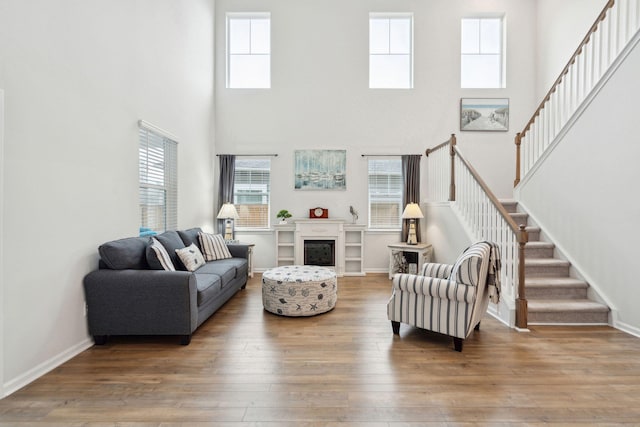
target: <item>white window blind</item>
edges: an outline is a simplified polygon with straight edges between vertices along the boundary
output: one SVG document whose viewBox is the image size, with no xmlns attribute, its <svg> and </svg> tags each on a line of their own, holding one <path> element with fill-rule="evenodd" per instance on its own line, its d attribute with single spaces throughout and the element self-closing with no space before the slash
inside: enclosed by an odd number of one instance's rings
<svg viewBox="0 0 640 427">
<path fill-rule="evenodd" d="M 141 228 L 147 228 L 157 232 L 161 232 L 177 228 L 177 142 L 140 125 L 139 132 L 139 184 L 140 222 Z"/>
<path fill-rule="evenodd" d="M 503 35 L 503 18 L 466 18 L 461 20 L 461 88 L 505 88 L 504 80 Z"/>
<path fill-rule="evenodd" d="M 374 229 L 401 229 L 402 200 L 403 186 L 402 167 L 401 158 L 396 159 L 371 159 L 368 161 L 369 205 L 369 228 Z"/>
<path fill-rule="evenodd" d="M 413 88 L 413 83 L 413 32 L 412 28 L 413 18 L 411 14 L 390 14 L 370 13 L 369 78 L 369 88 Z"/>
<path fill-rule="evenodd" d="M 269 228 L 270 206 L 270 159 L 246 158 L 240 159 L 236 158 L 235 164 L 234 185 L 234 204 L 240 218 L 235 224 L 237 228 Z"/>
<path fill-rule="evenodd" d="M 270 13 L 228 13 L 227 18 L 227 88 L 270 88 L 271 83 L 270 66 L 270 55 L 271 51 L 270 36 Z"/>
</svg>

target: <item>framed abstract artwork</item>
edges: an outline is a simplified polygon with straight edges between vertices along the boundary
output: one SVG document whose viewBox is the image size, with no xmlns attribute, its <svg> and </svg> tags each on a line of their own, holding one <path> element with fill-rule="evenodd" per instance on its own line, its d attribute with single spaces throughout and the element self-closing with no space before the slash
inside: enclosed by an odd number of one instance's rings
<svg viewBox="0 0 640 427">
<path fill-rule="evenodd" d="M 297 190 L 346 190 L 346 150 L 296 150 L 294 154 L 294 188 Z"/>
</svg>

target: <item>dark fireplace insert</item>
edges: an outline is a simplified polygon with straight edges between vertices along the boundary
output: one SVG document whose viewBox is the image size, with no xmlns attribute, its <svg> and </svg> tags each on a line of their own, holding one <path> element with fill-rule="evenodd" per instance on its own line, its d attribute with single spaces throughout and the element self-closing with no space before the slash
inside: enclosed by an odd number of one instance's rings
<svg viewBox="0 0 640 427">
<path fill-rule="evenodd" d="M 304 264 L 307 265 L 330 266 L 335 266 L 335 240 L 304 240 Z"/>
</svg>

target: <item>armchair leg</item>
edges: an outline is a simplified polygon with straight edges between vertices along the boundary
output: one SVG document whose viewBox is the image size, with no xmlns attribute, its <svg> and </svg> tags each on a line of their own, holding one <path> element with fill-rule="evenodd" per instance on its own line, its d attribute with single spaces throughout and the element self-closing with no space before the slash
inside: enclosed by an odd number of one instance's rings
<svg viewBox="0 0 640 427">
<path fill-rule="evenodd" d="M 453 337 L 455 351 L 462 352 L 463 344 L 463 339 L 455 337 Z"/>
<path fill-rule="evenodd" d="M 392 328 L 393 332 L 395 335 L 399 335 L 400 327 L 400 322 L 395 321 L 391 321 Z"/>
<path fill-rule="evenodd" d="M 191 341 L 191 334 L 187 334 L 189 335 L 181 335 L 180 338 L 180 344 L 184 346 L 189 345 Z"/>
<path fill-rule="evenodd" d="M 475 326 L 474 330 L 476 331 L 479 331 L 480 329 L 480 322 L 478 322 L 479 323 Z"/>
</svg>

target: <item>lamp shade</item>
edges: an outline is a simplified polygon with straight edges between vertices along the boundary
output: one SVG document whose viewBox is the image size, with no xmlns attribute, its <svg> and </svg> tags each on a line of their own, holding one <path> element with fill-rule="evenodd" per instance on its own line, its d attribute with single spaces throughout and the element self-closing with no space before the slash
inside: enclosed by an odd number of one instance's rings
<svg viewBox="0 0 640 427">
<path fill-rule="evenodd" d="M 232 219 L 236 220 L 240 218 L 235 207 L 232 203 L 227 202 L 223 204 L 217 216 L 217 219 Z"/>
<path fill-rule="evenodd" d="M 407 204 L 403 212 L 402 217 L 404 219 L 415 219 L 424 218 L 423 214 L 420 209 L 419 205 L 416 203 L 410 203 L 408 204 Z"/>
</svg>

